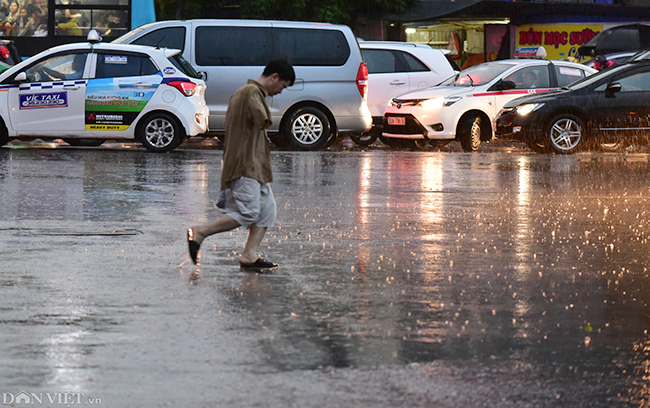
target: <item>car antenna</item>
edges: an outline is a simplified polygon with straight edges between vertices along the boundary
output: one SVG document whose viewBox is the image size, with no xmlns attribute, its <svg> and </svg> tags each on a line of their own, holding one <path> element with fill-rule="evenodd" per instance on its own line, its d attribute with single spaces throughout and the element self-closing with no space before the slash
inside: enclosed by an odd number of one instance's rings
<svg viewBox="0 0 650 408">
<path fill-rule="evenodd" d="M 166 37 L 164 34 L 160 39 L 155 45 L 154 47 L 158 49 L 160 48 L 159 45 Z"/>
</svg>

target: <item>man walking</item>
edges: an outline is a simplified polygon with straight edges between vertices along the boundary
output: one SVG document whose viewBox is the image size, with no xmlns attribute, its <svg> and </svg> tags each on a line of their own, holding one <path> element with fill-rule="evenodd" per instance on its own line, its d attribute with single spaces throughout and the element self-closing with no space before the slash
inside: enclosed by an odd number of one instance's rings
<svg viewBox="0 0 650 408">
<path fill-rule="evenodd" d="M 283 90 L 294 83 L 295 73 L 292 66 L 285 60 L 274 60 L 267 65 L 262 74 L 256 81 L 249 79 L 247 84 L 237 90 L 230 99 L 226 115 L 226 122 L 221 187 L 226 193 L 224 212 L 218 219 L 208 224 L 193 226 L 187 230 L 187 236 L 190 255 L 194 263 L 198 265 L 199 251 L 202 241 L 211 235 L 244 226 L 250 229 L 244 250 L 238 259 L 242 268 L 272 268 L 278 265 L 258 257 L 257 251 L 268 227 L 272 225 L 276 215 L 276 206 L 270 184 L 272 177 L 269 143 L 266 132 L 271 123 L 270 111 L 266 102 L 266 97 L 280 94 Z"/>
</svg>

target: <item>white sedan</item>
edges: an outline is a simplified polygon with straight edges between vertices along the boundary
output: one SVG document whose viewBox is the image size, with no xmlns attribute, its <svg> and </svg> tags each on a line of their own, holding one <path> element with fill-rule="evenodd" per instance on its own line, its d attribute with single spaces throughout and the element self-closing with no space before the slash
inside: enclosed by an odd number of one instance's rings
<svg viewBox="0 0 650 408">
<path fill-rule="evenodd" d="M 391 100 L 385 112 L 383 130 L 381 141 L 393 147 L 422 147 L 430 142 L 442 145 L 454 140 L 460 141 L 464 152 L 477 151 L 481 142 L 491 140 L 494 134 L 494 122 L 496 115 L 508 101 L 524 95 L 545 92 L 565 86 L 597 71 L 584 65 L 562 61 L 514 59 L 484 63 L 464 70 L 440 85 L 402 95 Z"/>
<path fill-rule="evenodd" d="M 108 139 L 139 140 L 149 151 L 166 152 L 175 148 L 187 137 L 206 132 L 208 122 L 208 110 L 204 97 L 205 83 L 191 66 L 182 57 L 179 50 L 161 49 L 146 46 L 99 43 L 97 34 L 92 31 L 88 42 L 68 44 L 51 48 L 3 72 L 0 76 L 0 147 L 13 139 L 62 139 L 72 145 L 96 146 Z"/>
</svg>

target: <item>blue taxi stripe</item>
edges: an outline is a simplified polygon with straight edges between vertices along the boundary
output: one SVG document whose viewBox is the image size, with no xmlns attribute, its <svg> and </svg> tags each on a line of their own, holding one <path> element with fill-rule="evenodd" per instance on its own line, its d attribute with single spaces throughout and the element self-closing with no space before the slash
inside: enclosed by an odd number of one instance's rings
<svg viewBox="0 0 650 408">
<path fill-rule="evenodd" d="M 18 86 L 20 90 L 29 90 L 50 89 L 64 87 L 62 88 L 69 87 L 73 87 L 79 85 L 83 85 L 87 83 L 87 80 L 71 80 L 69 81 L 59 81 L 47 83 L 37 83 L 19 84 Z"/>
</svg>

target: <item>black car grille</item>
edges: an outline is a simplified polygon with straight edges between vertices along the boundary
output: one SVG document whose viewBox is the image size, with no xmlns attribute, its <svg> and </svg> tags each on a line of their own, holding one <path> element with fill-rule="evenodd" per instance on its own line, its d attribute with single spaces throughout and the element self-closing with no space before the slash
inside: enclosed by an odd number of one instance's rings
<svg viewBox="0 0 650 408">
<path fill-rule="evenodd" d="M 388 114 L 384 117 L 383 130 L 385 133 L 398 134 L 421 134 L 425 135 L 429 133 L 427 131 L 415 117 L 409 114 L 404 114 L 400 115 L 396 114 Z M 388 125 L 388 116 L 395 117 L 401 117 L 405 118 L 405 125 Z"/>
</svg>

